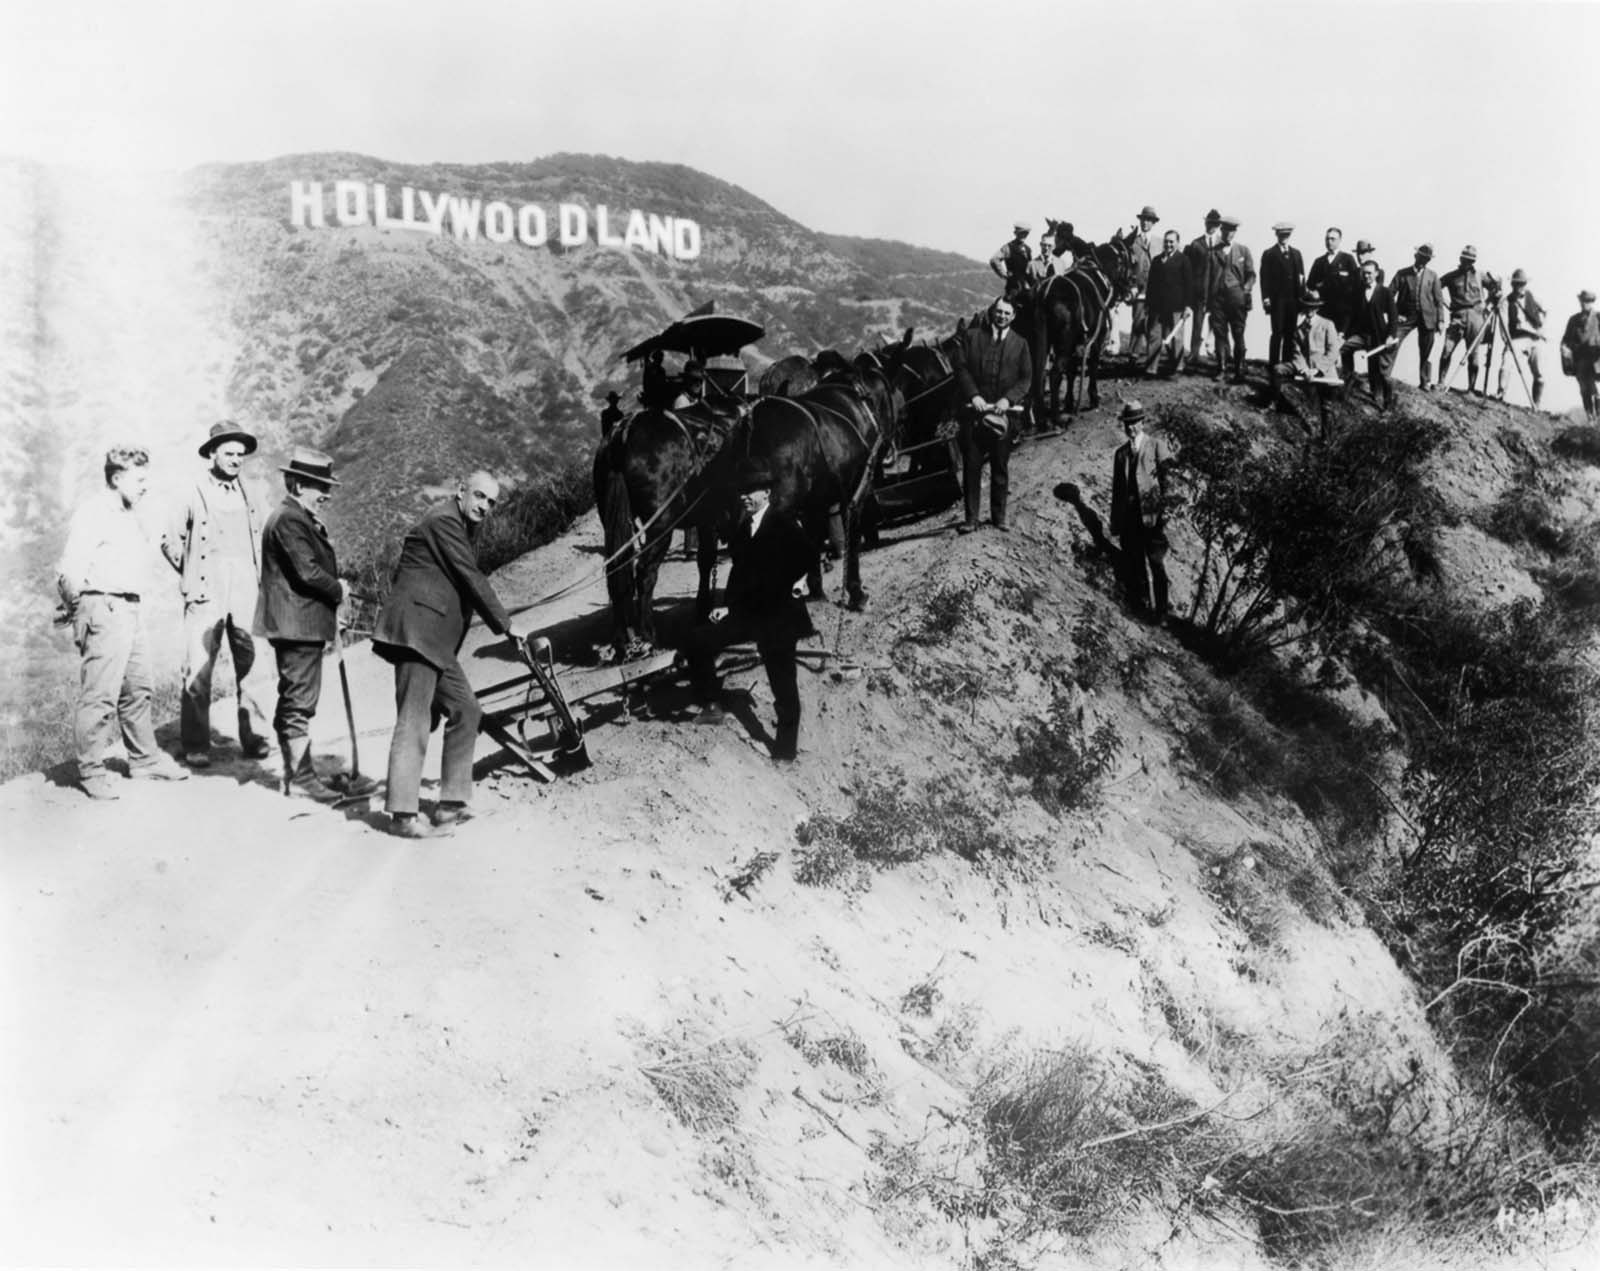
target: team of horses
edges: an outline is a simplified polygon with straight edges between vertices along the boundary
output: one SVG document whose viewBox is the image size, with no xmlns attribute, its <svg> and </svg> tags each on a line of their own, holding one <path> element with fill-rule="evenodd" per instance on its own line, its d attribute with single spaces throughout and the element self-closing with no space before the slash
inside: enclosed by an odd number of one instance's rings
<svg viewBox="0 0 1600 1271">
<path fill-rule="evenodd" d="M 656 643 L 654 591 L 675 527 L 697 530 L 697 611 L 703 618 L 711 605 L 718 536 L 730 529 L 737 511 L 733 474 L 752 460 L 772 475 L 772 507 L 797 517 L 819 546 L 819 563 L 809 578 L 814 596 L 821 593 L 820 554 L 831 524 L 842 521 L 843 586 L 847 604 L 858 609 L 867 602 L 858 565 L 863 536 L 872 530 L 874 484 L 902 447 L 913 447 L 912 468 L 948 460 L 929 446 L 960 410 L 952 361 L 966 322 L 938 344 L 914 343 L 909 329 L 900 341 L 849 359 L 836 352 L 781 358 L 762 374 L 755 399 L 739 402 L 712 397 L 677 408 L 646 406 L 625 419 L 597 452 L 593 473 L 610 574 L 614 629 L 619 647 Z M 1018 332 L 1030 341 L 1034 370 L 1032 405 L 1037 426 L 1061 418 L 1061 382 L 1066 381 L 1068 414 L 1077 410 L 1077 381 L 1086 380 L 1090 407 L 1098 406 L 1098 360 L 1110 328 L 1111 309 L 1126 297 L 1131 273 L 1128 249 L 1116 239 L 1099 246 L 1075 240 L 1075 266 L 1018 298 Z"/>
</svg>

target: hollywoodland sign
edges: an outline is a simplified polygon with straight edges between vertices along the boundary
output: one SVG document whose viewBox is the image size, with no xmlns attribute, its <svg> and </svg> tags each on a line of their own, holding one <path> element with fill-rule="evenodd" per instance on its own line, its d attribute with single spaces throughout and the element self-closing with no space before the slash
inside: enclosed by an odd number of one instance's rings
<svg viewBox="0 0 1600 1271">
<path fill-rule="evenodd" d="M 330 182 L 292 181 L 289 188 L 291 225 L 298 229 L 371 226 L 441 235 L 448 231 L 461 241 L 483 239 L 493 243 L 519 242 L 528 247 L 543 247 L 554 241 L 567 248 L 592 242 L 602 247 L 655 252 L 676 260 L 695 260 L 701 253 L 701 229 L 696 221 L 632 209 L 623 211 L 564 202 L 549 211 L 539 204 L 520 204 L 400 187 L 397 216 L 386 184 L 346 180 Z"/>
</svg>

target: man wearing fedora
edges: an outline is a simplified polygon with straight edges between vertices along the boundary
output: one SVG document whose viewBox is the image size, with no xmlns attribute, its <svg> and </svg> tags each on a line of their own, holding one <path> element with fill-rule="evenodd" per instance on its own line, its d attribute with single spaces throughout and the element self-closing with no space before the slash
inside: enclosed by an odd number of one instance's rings
<svg viewBox="0 0 1600 1271">
<path fill-rule="evenodd" d="M 1031 232 L 1031 224 L 1023 219 L 1014 223 L 1013 238 L 1001 246 L 989 260 L 990 269 L 1005 282 L 1004 296 L 1009 301 L 1015 301 L 1029 286 L 1029 266 L 1033 253 L 1026 240 Z"/>
<path fill-rule="evenodd" d="M 389 753 L 385 806 L 396 836 L 425 839 L 433 830 L 418 818 L 421 774 L 430 735 L 440 721 L 444 723 L 440 795 L 432 816 L 432 829 L 445 828 L 470 817 L 473 755 L 482 711 L 458 659 L 459 652 L 475 612 L 497 635 L 511 635 L 511 618 L 478 565 L 477 540 L 500 495 L 499 483 L 491 474 L 479 470 L 458 484 L 455 494 L 432 506 L 405 536 L 388 595 L 373 634 L 373 652 L 394 666 L 397 717 Z"/>
<path fill-rule="evenodd" d="M 233 662 L 241 754 L 256 760 L 268 756 L 264 716 L 246 681 L 257 657 L 249 629 L 259 589 L 259 520 L 241 476 L 245 458 L 257 449 L 256 437 L 229 420 L 215 424 L 198 451 L 209 466 L 177 508 L 161 539 L 162 554 L 178 573 L 184 602 L 184 659 L 179 731 L 185 760 L 192 769 L 210 766 L 212 675 L 222 643 L 226 640 Z"/>
<path fill-rule="evenodd" d="M 1518 355 L 1524 358 L 1529 368 L 1531 405 L 1535 410 L 1540 407 L 1544 385 L 1544 381 L 1539 344 L 1546 339 L 1543 328 L 1546 311 L 1528 288 L 1528 276 L 1522 268 L 1516 268 L 1510 278 L 1510 289 L 1506 298 L 1506 323 L 1510 346 L 1502 356 L 1497 387 L 1497 396 L 1503 400 L 1507 391 L 1508 362 Z"/>
<path fill-rule="evenodd" d="M 1145 412 L 1141 402 L 1130 400 L 1123 405 L 1118 418 L 1126 439 L 1114 454 L 1110 533 L 1120 540 L 1120 558 L 1126 599 L 1136 613 L 1164 619 L 1169 609 L 1168 581 L 1164 565 L 1168 544 L 1165 532 L 1165 489 L 1168 454 L 1160 441 L 1144 432 Z M 1151 600 L 1152 582 L 1154 594 L 1153 610 Z"/>
<path fill-rule="evenodd" d="M 1595 311 L 1596 293 L 1586 288 L 1578 293 L 1580 310 L 1569 318 L 1564 330 L 1561 346 L 1563 369 L 1577 379 L 1583 407 L 1588 424 L 1600 424 L 1600 399 L 1597 395 L 1597 372 L 1600 368 L 1600 314 Z"/>
<path fill-rule="evenodd" d="M 1355 381 L 1354 354 L 1365 351 L 1370 391 L 1383 410 L 1391 410 L 1394 404 L 1393 367 L 1398 339 L 1398 312 L 1392 293 L 1378 279 L 1378 265 L 1370 259 L 1361 267 L 1362 289 L 1357 297 L 1341 349 L 1341 368 L 1345 382 L 1343 392 L 1344 401 L 1351 400 Z"/>
<path fill-rule="evenodd" d="M 1449 364 L 1458 345 L 1465 339 L 1469 351 L 1467 355 L 1469 393 L 1476 393 L 1480 359 L 1480 335 L 1485 321 L 1483 283 L 1475 265 L 1477 255 L 1475 247 L 1469 244 L 1462 249 L 1457 268 L 1446 273 L 1440 280 L 1442 290 L 1449 294 L 1449 320 L 1443 340 L 1439 368 L 1439 383 L 1441 387 L 1446 383 Z"/>
<path fill-rule="evenodd" d="M 1370 260 L 1376 270 L 1376 279 L 1379 285 L 1386 285 L 1386 275 L 1385 271 L 1376 259 L 1374 243 L 1364 238 L 1357 241 L 1355 252 L 1358 273 Z"/>
<path fill-rule="evenodd" d="M 1272 226 L 1277 241 L 1263 252 L 1260 269 L 1262 306 L 1271 323 L 1268 358 L 1268 366 L 1276 366 L 1288 358 L 1298 322 L 1298 302 L 1305 285 L 1305 271 L 1301 253 L 1289 241 L 1294 229 L 1293 223 L 1282 221 Z"/>
<path fill-rule="evenodd" d="M 1299 324 L 1288 350 L 1288 359 L 1271 367 L 1271 379 L 1275 405 L 1281 410 L 1292 410 L 1284 389 L 1285 381 L 1292 378 L 1306 383 L 1308 391 L 1316 401 L 1323 439 L 1327 440 L 1331 434 L 1331 405 L 1333 394 L 1340 386 L 1339 361 L 1342 339 L 1332 322 L 1322 315 L 1323 300 L 1315 290 L 1307 289 L 1298 302 Z"/>
<path fill-rule="evenodd" d="M 601 439 L 603 443 L 609 440 L 615 425 L 624 419 L 624 413 L 620 407 L 620 394 L 613 389 L 606 394 L 607 406 L 601 411 L 600 418 Z"/>
<path fill-rule="evenodd" d="M 1192 287 L 1188 305 L 1193 314 L 1190 336 L 1189 360 L 1198 369 L 1204 341 L 1206 318 L 1210 311 L 1217 278 L 1217 266 L 1213 250 L 1220 240 L 1220 212 L 1211 208 L 1204 217 L 1204 232 L 1185 247 L 1184 252 L 1189 261 Z"/>
<path fill-rule="evenodd" d="M 796 650 L 799 639 L 814 632 L 804 602 L 793 595 L 795 583 L 808 572 L 816 553 L 811 541 L 793 515 L 771 508 L 772 475 L 759 459 L 741 462 L 733 478 L 741 509 L 740 521 L 730 537 L 731 566 L 722 606 L 712 608 L 706 621 L 691 629 L 685 650 L 694 696 L 709 708 L 701 718 L 716 720 L 720 683 L 715 666 L 716 654 L 729 645 L 751 638 L 755 641 L 774 700 L 777 724 L 771 754 L 774 761 L 789 762 L 797 757 L 801 710 L 798 688 Z"/>
<path fill-rule="evenodd" d="M 1414 263 L 1398 271 L 1392 288 L 1399 318 L 1399 335 L 1401 342 L 1414 330 L 1418 339 L 1419 387 L 1424 394 L 1432 389 L 1431 356 L 1435 337 L 1441 326 L 1444 312 L 1444 302 L 1439 277 L 1429 266 L 1434 253 L 1431 243 L 1423 243 L 1414 248 Z"/>
<path fill-rule="evenodd" d="M 114 800 L 120 795 L 105 762 L 119 736 L 126 751 L 130 778 L 182 780 L 190 774 L 157 746 L 152 717 L 152 684 L 141 604 L 150 587 L 151 546 L 135 510 L 148 488 L 148 453 L 142 448 L 118 445 L 107 452 L 104 464 L 105 488 L 84 501 L 73 514 L 56 581 L 81 659 L 79 685 L 74 712 L 74 728 L 80 786 L 92 800 Z"/>
<path fill-rule="evenodd" d="M 996 528 L 1006 532 L 1009 459 L 1013 439 L 1010 408 L 1021 404 L 1031 385 L 1032 365 L 1028 344 L 1010 327 L 1016 312 L 1011 302 L 1001 297 L 991 304 L 988 322 L 975 324 L 965 329 L 955 350 L 954 363 L 958 398 L 966 403 L 959 425 L 958 438 L 963 460 L 964 520 L 957 530 L 965 534 L 977 529 L 983 464 L 990 464 L 990 517 Z"/>
<path fill-rule="evenodd" d="M 1146 204 L 1140 211 L 1136 222 L 1120 238 L 1128 248 L 1130 257 L 1129 298 L 1131 317 L 1129 356 L 1136 365 L 1142 364 L 1150 338 L 1148 329 L 1149 309 L 1147 302 L 1148 283 L 1154 251 L 1151 235 L 1160 218 L 1152 206 Z"/>
<path fill-rule="evenodd" d="M 277 705 L 273 720 L 284 764 L 283 793 L 325 803 L 337 802 L 340 794 L 322 781 L 311 764 L 309 726 L 320 701 L 323 659 L 328 644 L 338 638 L 337 610 L 349 595 L 349 584 L 338 576 L 336 554 L 318 512 L 337 484 L 330 456 L 309 447 L 296 447 L 283 472 L 287 497 L 268 519 L 262 534 L 259 594 L 253 630 L 268 640 L 274 651 L 278 674 Z"/>
</svg>

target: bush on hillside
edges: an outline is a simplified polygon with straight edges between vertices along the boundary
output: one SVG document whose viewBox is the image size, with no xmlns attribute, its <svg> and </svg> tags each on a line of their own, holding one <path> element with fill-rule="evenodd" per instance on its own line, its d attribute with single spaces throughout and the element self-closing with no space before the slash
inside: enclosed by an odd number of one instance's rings
<svg viewBox="0 0 1600 1271">
<path fill-rule="evenodd" d="M 1069 699 L 1057 695 L 1046 720 L 1027 720 L 1018 726 L 1018 752 L 1008 761 L 1007 770 L 1028 780 L 1035 799 L 1048 811 L 1059 815 L 1092 806 L 1099 797 L 1100 786 L 1113 767 L 1123 745 L 1120 735 L 1110 721 L 1103 721 L 1091 732 Z"/>
</svg>

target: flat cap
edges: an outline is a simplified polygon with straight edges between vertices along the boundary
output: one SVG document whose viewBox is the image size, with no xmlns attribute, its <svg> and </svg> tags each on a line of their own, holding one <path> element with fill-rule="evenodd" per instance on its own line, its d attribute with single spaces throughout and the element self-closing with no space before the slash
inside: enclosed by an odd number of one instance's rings
<svg viewBox="0 0 1600 1271">
<path fill-rule="evenodd" d="M 1013 228 L 1015 232 L 1031 233 L 1032 228 L 1031 222 L 1024 220 L 1018 220 L 1013 223 Z"/>
<path fill-rule="evenodd" d="M 1223 226 L 1231 226 L 1235 228 L 1239 227 L 1241 223 L 1237 217 L 1229 215 L 1223 215 L 1218 218 L 1218 223 Z"/>
<path fill-rule="evenodd" d="M 1293 222 L 1281 221 L 1272 225 L 1272 228 L 1275 233 L 1292 232 L 1295 227 Z"/>
</svg>

